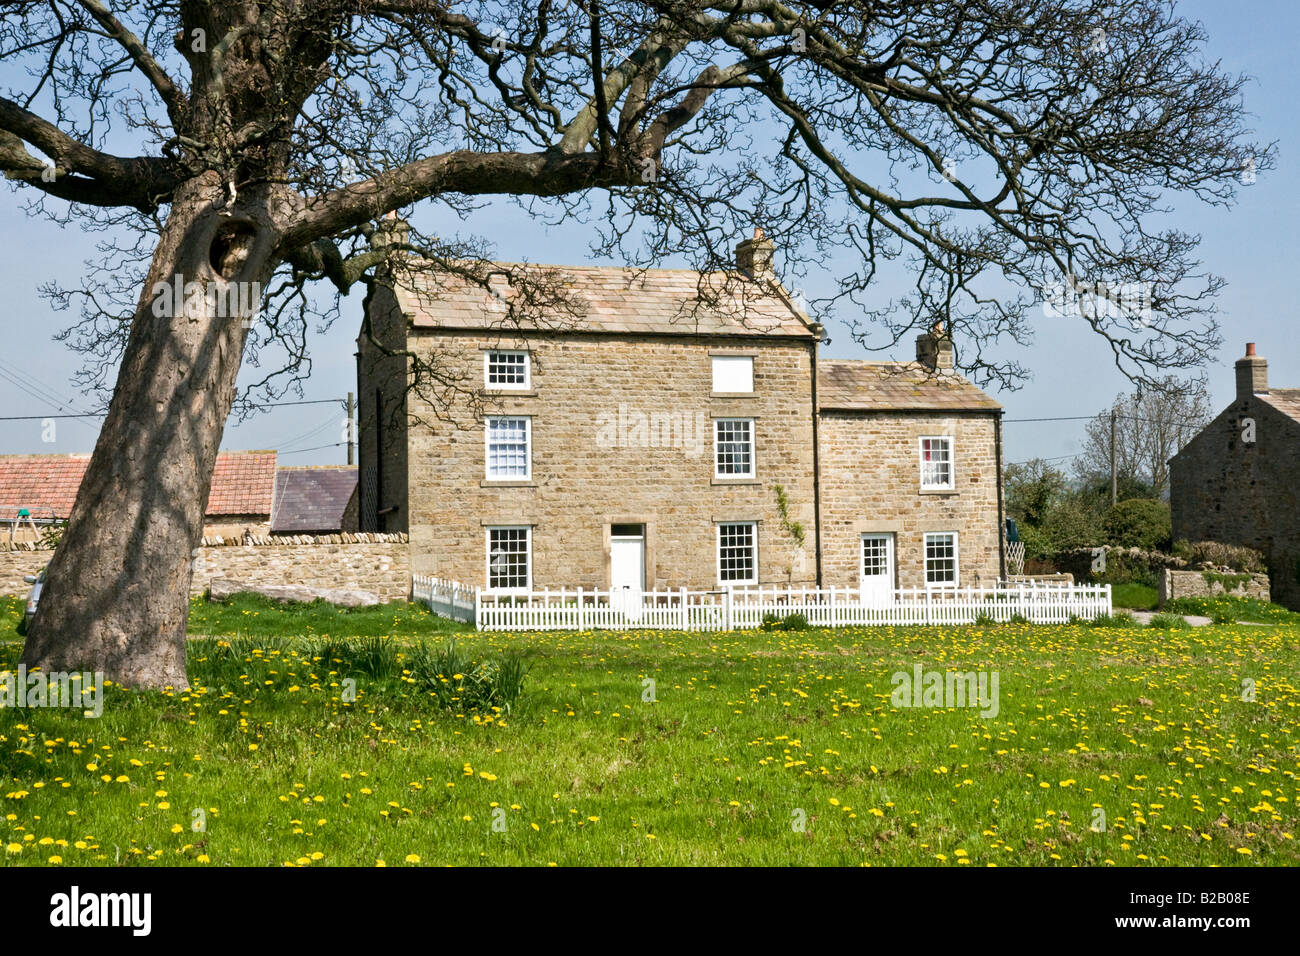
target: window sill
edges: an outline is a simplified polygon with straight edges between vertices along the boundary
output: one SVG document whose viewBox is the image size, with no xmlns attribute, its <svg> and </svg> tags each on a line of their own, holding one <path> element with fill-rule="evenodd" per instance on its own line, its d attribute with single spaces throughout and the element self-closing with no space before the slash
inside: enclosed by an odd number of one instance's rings
<svg viewBox="0 0 1300 956">
<path fill-rule="evenodd" d="M 762 482 L 756 477 L 739 477 L 731 478 L 714 476 L 711 480 L 711 484 L 715 486 L 752 486 L 761 485 Z"/>
<path fill-rule="evenodd" d="M 480 482 L 480 487 L 487 488 L 520 487 L 536 487 L 536 482 L 530 479 L 485 479 Z"/>
<path fill-rule="evenodd" d="M 500 398 L 515 397 L 537 397 L 538 393 L 535 388 L 522 388 L 516 389 L 500 387 L 486 387 L 479 389 L 478 394 L 482 397 Z"/>
<path fill-rule="evenodd" d="M 756 393 L 752 392 L 710 392 L 710 399 L 743 399 L 754 400 L 758 397 Z"/>
<path fill-rule="evenodd" d="M 918 493 L 922 495 L 941 496 L 956 496 L 960 492 L 955 488 L 921 488 Z"/>
</svg>

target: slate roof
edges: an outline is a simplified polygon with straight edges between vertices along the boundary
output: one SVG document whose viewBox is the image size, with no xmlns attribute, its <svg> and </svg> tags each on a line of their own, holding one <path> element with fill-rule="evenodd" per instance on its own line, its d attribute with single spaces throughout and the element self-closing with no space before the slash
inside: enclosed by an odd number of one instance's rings
<svg viewBox="0 0 1300 956">
<path fill-rule="evenodd" d="M 358 470 L 354 467 L 325 466 L 321 467 L 281 468 L 276 472 L 274 506 L 271 516 L 271 532 L 276 533 L 338 532 L 341 528 L 342 515 L 358 481 Z"/>
<path fill-rule="evenodd" d="M 1001 405 L 966 379 L 950 371 L 933 372 L 916 362 L 879 362 L 860 360 L 818 360 L 818 403 L 821 410 L 875 411 L 882 410 L 920 410 L 993 412 L 1001 409 Z"/>
<path fill-rule="evenodd" d="M 1300 421 L 1300 388 L 1270 388 L 1268 393 L 1256 393 L 1255 397 L 1295 420 Z"/>
<path fill-rule="evenodd" d="M 35 518 L 46 517 L 66 518 L 70 513 L 90 458 L 88 454 L 68 455 L 16 455 L 0 456 L 0 519 L 15 517 L 19 508 L 27 508 Z M 270 515 L 276 460 L 276 452 L 223 452 L 218 455 L 206 511 L 208 517 L 231 515 Z"/>
<path fill-rule="evenodd" d="M 517 323 L 502 303 L 521 300 L 516 289 L 503 280 L 493 286 L 500 297 L 461 277 L 432 268 L 405 273 L 395 290 L 401 308 L 416 329 L 510 329 L 661 335 L 768 335 L 813 338 L 812 322 L 779 283 L 768 279 L 755 279 L 742 272 L 701 273 L 693 270 L 590 266 L 557 266 L 496 262 L 493 266 L 535 277 L 549 289 L 558 290 L 553 307 L 533 310 L 539 315 L 522 315 Z"/>
</svg>

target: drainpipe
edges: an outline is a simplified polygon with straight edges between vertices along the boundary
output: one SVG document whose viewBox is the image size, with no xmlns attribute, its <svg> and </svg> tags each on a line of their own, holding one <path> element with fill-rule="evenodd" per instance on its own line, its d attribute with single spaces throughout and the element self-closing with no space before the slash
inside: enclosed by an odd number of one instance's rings
<svg viewBox="0 0 1300 956">
<path fill-rule="evenodd" d="M 1002 441 L 1002 420 L 1006 410 L 999 409 L 994 416 L 997 495 L 998 529 L 1000 580 L 1005 582 L 1007 577 L 1004 504 L 1003 499 L 1003 464 Z"/>
<path fill-rule="evenodd" d="M 823 586 L 822 555 L 822 528 L 820 490 L 820 455 L 819 451 L 820 417 L 818 397 L 818 352 L 824 328 L 820 323 L 812 325 L 816 336 L 811 347 L 811 385 L 813 448 L 813 465 L 814 519 L 816 542 L 815 551 L 816 573 L 816 587 L 820 590 Z"/>
</svg>

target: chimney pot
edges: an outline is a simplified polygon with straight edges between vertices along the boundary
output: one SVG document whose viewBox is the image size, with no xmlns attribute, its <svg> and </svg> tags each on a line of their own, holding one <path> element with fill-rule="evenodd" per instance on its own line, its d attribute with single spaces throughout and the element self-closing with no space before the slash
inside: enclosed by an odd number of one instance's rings
<svg viewBox="0 0 1300 956">
<path fill-rule="evenodd" d="M 1246 357 L 1256 356 L 1256 344 L 1252 342 L 1248 342 L 1246 345 Z"/>
</svg>

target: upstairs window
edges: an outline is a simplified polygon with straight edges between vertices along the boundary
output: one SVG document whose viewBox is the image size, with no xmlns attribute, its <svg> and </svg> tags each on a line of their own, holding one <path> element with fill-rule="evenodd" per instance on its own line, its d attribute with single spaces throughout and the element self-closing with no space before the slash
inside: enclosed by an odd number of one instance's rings
<svg viewBox="0 0 1300 956">
<path fill-rule="evenodd" d="M 531 475 L 531 420 L 527 417 L 488 417 L 485 424 L 486 436 L 486 475 L 487 479 L 528 480 Z"/>
<path fill-rule="evenodd" d="M 754 478 L 754 419 L 715 419 L 715 478 Z"/>
<path fill-rule="evenodd" d="M 716 393 L 750 393 L 754 392 L 753 379 L 753 358 L 749 356 L 712 356 L 712 391 Z"/>
<path fill-rule="evenodd" d="M 920 447 L 921 489 L 926 490 L 951 490 L 955 488 L 954 479 L 952 438 L 945 436 L 921 437 Z"/>
<path fill-rule="evenodd" d="M 485 386 L 490 389 L 527 389 L 530 385 L 530 368 L 529 353 L 525 351 L 493 351 L 485 353 Z"/>
</svg>

